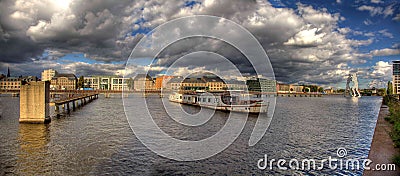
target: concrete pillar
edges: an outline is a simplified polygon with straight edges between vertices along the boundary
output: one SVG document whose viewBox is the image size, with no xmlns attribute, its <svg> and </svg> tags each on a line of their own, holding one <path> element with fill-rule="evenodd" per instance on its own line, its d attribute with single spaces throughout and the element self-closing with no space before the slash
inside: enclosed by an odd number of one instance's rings
<svg viewBox="0 0 400 176">
<path fill-rule="evenodd" d="M 19 123 L 45 123 L 50 122 L 49 111 L 50 105 L 49 107 L 50 91 L 50 81 L 41 81 L 37 82 L 21 83 L 20 94 L 20 116 Z"/>
</svg>

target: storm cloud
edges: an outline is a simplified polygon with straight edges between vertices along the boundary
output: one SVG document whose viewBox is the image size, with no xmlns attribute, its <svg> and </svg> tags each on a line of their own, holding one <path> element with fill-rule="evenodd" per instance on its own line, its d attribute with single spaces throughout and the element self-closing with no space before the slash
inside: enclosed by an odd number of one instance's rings
<svg viewBox="0 0 400 176">
<path fill-rule="evenodd" d="M 15 74 L 29 74 L 38 75 L 43 69 L 52 68 L 81 75 L 106 74 L 118 74 L 123 73 L 124 66 L 121 62 L 126 61 L 135 45 L 149 32 L 164 23 L 177 18 L 195 15 L 211 15 L 225 18 L 233 21 L 249 30 L 256 38 L 269 56 L 278 81 L 290 83 L 314 83 L 326 85 L 342 82 L 350 72 L 357 72 L 363 77 L 371 79 L 386 79 L 387 74 L 377 74 L 368 78 L 368 69 L 357 69 L 357 64 L 363 64 L 370 60 L 375 55 L 382 55 L 386 53 L 395 53 L 399 49 L 391 48 L 367 52 L 362 52 L 357 48 L 370 45 L 375 41 L 370 34 L 368 39 L 352 39 L 347 36 L 359 32 L 353 29 L 340 27 L 339 23 L 347 20 L 339 13 L 333 13 L 324 8 L 315 8 L 309 5 L 298 3 L 292 8 L 275 7 L 267 1 L 251 0 L 208 0 L 190 1 L 170 0 L 166 1 L 156 0 L 119 1 L 85 0 L 4 0 L 0 2 L 0 69 L 4 70 L 10 66 Z M 252 72 L 252 68 L 241 53 L 222 41 L 206 38 L 193 38 L 178 41 L 167 48 L 158 56 L 154 68 L 170 64 L 176 59 L 192 52 L 201 51 L 208 51 L 218 53 L 229 59 L 244 72 Z M 94 60 L 93 64 L 78 61 L 74 63 L 63 63 L 58 60 L 69 53 L 83 53 L 85 57 Z M 207 58 L 199 58 L 197 62 L 188 63 L 194 66 L 202 66 L 207 62 Z M 203 30 L 210 26 L 197 26 L 191 30 Z M 381 70 L 382 62 L 370 69 Z M 135 69 L 143 69 L 147 66 L 138 65 Z M 175 34 L 168 30 L 166 36 Z M 386 16 L 396 16 L 394 12 Z"/>
</svg>

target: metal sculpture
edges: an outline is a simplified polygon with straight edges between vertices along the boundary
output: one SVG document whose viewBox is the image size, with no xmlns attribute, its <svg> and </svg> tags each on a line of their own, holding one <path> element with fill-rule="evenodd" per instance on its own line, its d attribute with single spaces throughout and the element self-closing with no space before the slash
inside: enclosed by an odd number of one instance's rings
<svg viewBox="0 0 400 176">
<path fill-rule="evenodd" d="M 347 80 L 346 89 L 344 95 L 345 97 L 348 92 L 351 97 L 361 97 L 361 95 L 359 91 L 358 84 L 358 79 L 356 73 L 352 73 L 354 74 L 349 74 Z"/>
</svg>

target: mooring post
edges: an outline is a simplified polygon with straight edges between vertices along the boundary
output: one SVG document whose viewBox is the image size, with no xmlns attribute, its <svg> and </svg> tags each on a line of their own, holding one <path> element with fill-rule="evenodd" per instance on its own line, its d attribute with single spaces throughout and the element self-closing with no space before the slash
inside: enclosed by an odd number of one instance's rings
<svg viewBox="0 0 400 176">
<path fill-rule="evenodd" d="M 58 117 L 60 113 L 59 108 L 59 107 L 56 103 L 55 105 L 55 112 L 57 117 Z"/>
<path fill-rule="evenodd" d="M 70 109 L 69 102 L 66 103 L 67 107 L 67 113 L 69 114 L 70 113 Z"/>
</svg>

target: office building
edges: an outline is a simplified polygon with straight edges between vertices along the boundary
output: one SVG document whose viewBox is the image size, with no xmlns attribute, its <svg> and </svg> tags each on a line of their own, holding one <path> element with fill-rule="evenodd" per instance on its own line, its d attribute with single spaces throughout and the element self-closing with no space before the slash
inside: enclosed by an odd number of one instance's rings
<svg viewBox="0 0 400 176">
<path fill-rule="evenodd" d="M 53 77 L 57 75 L 57 71 L 53 69 L 47 69 L 49 70 L 44 70 L 41 74 L 41 80 L 44 81 L 48 81 L 52 80 Z"/>
</svg>

